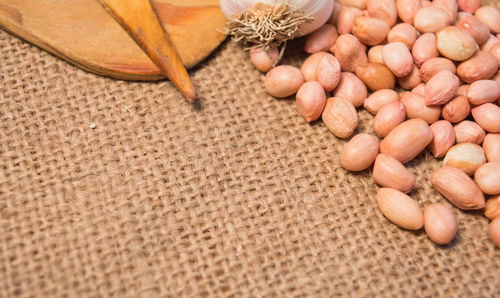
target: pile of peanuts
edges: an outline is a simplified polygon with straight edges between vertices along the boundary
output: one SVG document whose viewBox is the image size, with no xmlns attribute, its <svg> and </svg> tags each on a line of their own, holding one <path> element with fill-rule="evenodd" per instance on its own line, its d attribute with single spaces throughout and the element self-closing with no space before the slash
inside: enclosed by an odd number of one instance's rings
<svg viewBox="0 0 500 298">
<path fill-rule="evenodd" d="M 438 203 L 429 204 L 422 213 L 419 203 L 407 195 L 415 186 L 417 177 L 404 166 L 426 148 L 437 158 L 444 157 L 443 166 L 431 175 L 431 184 L 456 207 L 463 210 L 484 209 L 485 216 L 491 219 L 488 229 L 489 236 L 496 245 L 500 246 L 500 12 L 492 6 L 480 6 L 480 0 L 338 0 L 328 23 L 307 37 L 304 47 L 309 56 L 299 69 L 288 65 L 275 66 L 280 52 L 275 46 L 250 50 L 250 59 L 257 69 L 266 73 L 265 88 L 271 96 L 283 98 L 295 95 L 298 111 L 308 123 L 320 118 L 332 133 L 339 138 L 350 138 L 357 128 L 359 120 L 356 108 L 363 107 L 374 115 L 373 128 L 377 137 L 363 133 L 355 135 L 345 144 L 341 156 L 341 166 L 350 171 L 363 171 L 373 166 L 372 177 L 379 186 L 377 200 L 380 211 L 392 222 L 402 228 L 412 230 L 424 229 L 431 240 L 440 245 L 451 243 L 457 231 L 456 215 L 445 205 Z M 396 83 L 400 87 L 396 93 Z M 486 203 L 485 195 L 490 196 Z"/>
</svg>

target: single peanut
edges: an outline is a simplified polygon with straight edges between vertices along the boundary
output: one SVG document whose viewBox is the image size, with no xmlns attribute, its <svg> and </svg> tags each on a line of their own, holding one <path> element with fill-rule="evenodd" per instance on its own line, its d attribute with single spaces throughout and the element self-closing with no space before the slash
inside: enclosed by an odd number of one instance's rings
<svg viewBox="0 0 500 298">
<path fill-rule="evenodd" d="M 281 65 L 272 69 L 266 74 L 265 81 L 265 90 L 271 95 L 278 98 L 284 98 L 292 95 L 296 93 L 300 87 L 304 82 L 304 78 L 300 70 L 295 67 L 286 65 Z"/>
<path fill-rule="evenodd" d="M 460 143 L 450 148 L 447 153 L 443 161 L 443 166 L 451 166 L 457 168 L 461 170 L 468 175 L 472 176 L 478 167 L 486 162 L 484 151 L 479 145 L 472 143 Z"/>
<path fill-rule="evenodd" d="M 392 28 L 396 23 L 398 15 L 397 14 L 396 4 L 395 0 L 367 0 L 366 5 L 367 3 L 367 10 L 370 17 L 376 18 L 385 21 Z"/>
<path fill-rule="evenodd" d="M 486 217 L 492 220 L 498 217 L 500 217 L 500 195 L 496 195 L 491 197 L 487 200 L 484 213 Z"/>
<path fill-rule="evenodd" d="M 325 124 L 330 131 L 336 136 L 340 138 L 346 138 L 352 135 L 354 131 L 357 127 L 359 122 L 359 118 L 355 108 L 349 100 L 341 98 L 335 97 L 328 98 L 322 114 L 322 119 Z"/>
<path fill-rule="evenodd" d="M 450 60 L 446 58 L 440 57 L 434 57 L 436 58 L 431 58 L 425 61 L 422 65 L 420 69 L 420 76 L 423 81 L 427 82 L 435 75 L 440 71 L 447 70 L 452 73 L 456 75 L 456 67 L 454 63 Z"/>
<path fill-rule="evenodd" d="M 454 126 L 456 141 L 457 144 L 462 143 L 473 143 L 481 145 L 486 134 L 484 130 L 476 123 L 472 121 L 467 120 L 463 120 Z"/>
<path fill-rule="evenodd" d="M 412 48 L 412 54 L 414 61 L 416 65 L 420 66 L 429 59 L 440 56 L 436 46 L 436 39 L 434 33 L 425 33 L 417 38 Z"/>
<path fill-rule="evenodd" d="M 330 24 L 326 24 L 321 27 L 313 32 L 309 35 L 305 42 L 304 48 L 305 52 L 311 54 L 316 53 L 320 51 L 328 51 L 335 43 L 338 36 L 336 27 Z"/>
<path fill-rule="evenodd" d="M 301 71 L 306 81 L 316 81 L 317 79 L 317 71 L 319 63 L 322 58 L 329 54 L 326 52 L 317 52 L 307 57 L 301 67 Z"/>
<path fill-rule="evenodd" d="M 370 62 L 374 62 L 383 64 L 384 63 L 382 53 L 384 46 L 385 45 L 378 45 L 371 47 L 368 51 L 367 56 L 368 54 L 368 61 Z"/>
<path fill-rule="evenodd" d="M 367 169 L 375 160 L 378 154 L 378 143 L 377 139 L 373 136 L 365 133 L 361 133 L 354 136 L 349 142 L 345 144 L 341 156 L 341 165 L 346 169 L 350 171 L 361 171 Z"/>
<path fill-rule="evenodd" d="M 326 103 L 326 97 L 325 92 L 321 84 L 315 81 L 310 81 L 305 83 L 301 86 L 297 92 L 296 97 L 296 102 L 299 113 L 302 115 L 307 122 L 311 122 L 316 120 L 320 117 L 324 107 Z"/>
<path fill-rule="evenodd" d="M 441 107 L 437 106 L 430 106 L 426 105 L 425 98 L 419 95 L 412 92 L 405 92 L 400 95 L 400 100 L 403 104 L 405 108 L 406 114 L 409 119 L 419 118 L 424 120 L 427 124 L 431 124 L 435 122 L 440 118 L 441 112 Z"/>
<path fill-rule="evenodd" d="M 472 115 L 476 123 L 488 132 L 493 133 L 500 133 L 500 108 L 498 105 L 491 103 L 486 103 L 476 107 L 472 109 Z"/>
<path fill-rule="evenodd" d="M 407 75 L 406 76 L 397 78 L 397 81 L 402 88 L 406 90 L 410 90 L 415 87 L 419 85 L 422 81 L 420 76 L 420 72 L 419 68 L 415 65 L 414 65 L 411 72 Z"/>
<path fill-rule="evenodd" d="M 349 72 L 342 72 L 341 78 L 339 83 L 337 87 L 333 92 L 334 96 L 349 100 L 355 107 L 362 106 L 367 96 L 367 89 L 364 83 L 355 75 Z"/>
<path fill-rule="evenodd" d="M 477 168 L 475 172 L 474 177 L 476 183 L 483 193 L 491 195 L 500 195 L 500 162 L 489 162 L 484 164 Z"/>
<path fill-rule="evenodd" d="M 438 51 L 445 57 L 455 61 L 462 61 L 466 60 L 472 56 L 479 48 L 476 42 L 472 36 L 466 31 L 456 26 L 449 26 L 439 30 L 436 34 L 436 43 Z"/>
<path fill-rule="evenodd" d="M 380 188 L 377 193 L 377 201 L 379 208 L 386 218 L 398 226 L 405 229 L 412 230 L 418 230 L 422 228 L 424 223 L 423 214 L 417 202 L 407 195 L 397 190 L 389 188 Z"/>
<path fill-rule="evenodd" d="M 480 6 L 480 4 L 481 0 L 457 0 L 458 8 L 463 11 L 471 13 L 474 13 Z"/>
<path fill-rule="evenodd" d="M 478 80 L 471 83 L 467 89 L 466 94 L 467 98 L 472 105 L 480 105 L 485 103 L 489 103 L 493 102 L 499 98 L 500 94 L 500 85 L 494 80 Z"/>
<path fill-rule="evenodd" d="M 405 121 L 406 115 L 404 105 L 399 101 L 395 101 L 397 102 L 392 102 L 385 105 L 379 110 L 373 120 L 373 127 L 374 131 L 380 138 L 384 138 L 390 131 L 400 124 Z"/>
<path fill-rule="evenodd" d="M 325 90 L 325 91 L 329 92 L 335 89 L 339 83 L 341 76 L 341 69 L 339 61 L 331 54 L 327 54 L 320 60 L 317 69 L 317 77 L 318 81 Z"/>
<path fill-rule="evenodd" d="M 358 8 L 344 5 L 340 8 L 337 19 L 337 25 L 338 33 L 341 34 L 347 34 L 352 32 L 353 22 L 354 24 L 354 19 L 359 16 L 363 15 L 363 11 Z"/>
<path fill-rule="evenodd" d="M 491 221 L 488 228 L 488 232 L 491 239 L 495 244 L 496 246 L 500 248 L 500 218 L 495 218 L 495 219 Z"/>
<path fill-rule="evenodd" d="M 495 7 L 489 6 L 482 6 L 477 9 L 474 13 L 475 16 L 482 22 L 487 26 L 492 33 L 500 33 L 500 13 Z"/>
<path fill-rule="evenodd" d="M 418 1 L 412 0 L 396 0 L 396 6 L 399 18 L 404 22 L 408 24 L 412 24 L 414 23 L 414 19 L 417 12 L 421 7 L 421 2 L 417 0 Z"/>
<path fill-rule="evenodd" d="M 446 166 L 435 171 L 431 177 L 431 183 L 435 189 L 436 189 L 454 205 L 459 208 L 465 210 L 473 210 L 485 208 L 485 202 L 484 195 L 471 178 L 466 174 L 457 168 Z"/>
<path fill-rule="evenodd" d="M 411 92 L 419 95 L 425 97 L 425 83 L 421 83 L 419 84 L 411 90 Z"/>
<path fill-rule="evenodd" d="M 462 29 L 468 32 L 474 39 L 478 45 L 482 45 L 488 40 L 490 36 L 490 32 L 487 26 L 474 16 L 472 14 L 461 19 L 457 23 L 457 27 Z"/>
<path fill-rule="evenodd" d="M 385 40 L 387 36 L 390 29 L 389 25 L 384 21 L 376 18 L 361 16 L 357 16 L 354 20 L 352 31 L 353 35 L 354 35 L 363 43 L 370 46 L 373 46 L 378 44 Z"/>
<path fill-rule="evenodd" d="M 373 169 L 373 178 L 376 183 L 384 187 L 392 188 L 400 191 L 406 193 L 410 192 L 414 188 L 416 183 L 416 179 L 415 175 L 410 172 L 401 162 L 394 158 L 384 154 L 380 154 L 376 157 Z"/>
<path fill-rule="evenodd" d="M 457 18 L 458 8 L 457 1 L 455 0 L 433 0 L 432 3 L 433 6 L 438 7 L 446 11 L 451 19 L 453 20 Z"/>
<path fill-rule="evenodd" d="M 414 21 L 414 25 L 417 30 L 422 33 L 434 33 L 442 29 L 451 24 L 453 20 L 446 11 L 440 8 L 433 6 L 427 6 L 429 7 L 424 7 L 418 10 L 415 16 Z"/>
<path fill-rule="evenodd" d="M 471 108 L 468 99 L 464 96 L 461 95 L 456 97 L 452 100 L 445 104 L 442 109 L 442 115 L 444 119 L 453 123 L 459 122 L 465 119 L 469 115 Z"/>
<path fill-rule="evenodd" d="M 461 63 L 457 66 L 457 74 L 460 79 L 470 84 L 471 83 L 477 80 L 488 79 L 492 78 L 497 72 L 499 68 L 499 65 L 496 59 L 490 52 L 479 51 L 472 56 L 472 57 L 465 61 Z"/>
<path fill-rule="evenodd" d="M 255 67 L 259 70 L 263 72 L 267 72 L 272 69 L 277 62 L 279 55 L 279 49 L 275 46 L 270 46 L 267 48 L 263 47 L 253 48 L 250 51 L 250 57 L 251 61 Z"/>
<path fill-rule="evenodd" d="M 447 207 L 441 204 L 437 203 L 433 203 L 424 209 L 424 229 L 426 233 L 432 241 L 436 243 L 441 245 L 445 245 L 451 242 L 455 236 L 458 228 L 457 220 L 455 214 Z"/>
<path fill-rule="evenodd" d="M 459 78 L 454 74 L 449 71 L 443 70 L 434 75 L 426 84 L 426 90 L 425 103 L 428 105 L 441 105 L 446 103 L 455 97 L 455 96 L 460 84 Z"/>
<path fill-rule="evenodd" d="M 368 61 L 365 50 L 364 51 L 363 46 L 359 40 L 354 35 L 348 34 L 343 34 L 338 37 L 336 42 L 334 46 L 332 47 L 332 51 L 335 55 L 339 62 L 343 71 L 355 72 L 357 68 L 368 63 Z"/>
<path fill-rule="evenodd" d="M 432 141 L 433 135 L 427 123 L 421 119 L 417 118 L 405 121 L 396 127 L 385 137 L 380 144 L 380 152 L 398 159 L 400 162 L 405 163 L 411 160 L 424 150 L 428 144 Z"/>
<path fill-rule="evenodd" d="M 489 162 L 500 162 L 500 134 L 496 133 L 488 133 L 485 137 L 482 146 L 484 150 L 486 157 Z"/>
<path fill-rule="evenodd" d="M 391 71 L 383 64 L 375 63 L 370 62 L 356 69 L 356 74 L 366 85 L 371 91 L 375 91 L 383 89 L 393 89 L 395 85 L 395 78 Z"/>
<path fill-rule="evenodd" d="M 438 158 L 443 157 L 454 144 L 455 142 L 455 133 L 452 125 L 449 121 L 443 120 L 439 120 L 430 125 L 430 128 L 433 134 L 433 139 L 431 143 L 427 147 L 434 157 Z"/>
<path fill-rule="evenodd" d="M 392 102 L 395 102 L 399 100 L 399 96 L 397 92 L 391 89 L 382 89 L 372 93 L 365 101 L 363 105 L 366 110 L 372 114 L 376 114 L 383 106 Z"/>
<path fill-rule="evenodd" d="M 384 61 L 384 63 L 391 71 L 396 77 L 403 77 L 410 73 L 413 67 L 413 60 L 412 56 L 410 52 L 404 43 L 400 42 L 393 42 L 385 45 L 382 52 Z"/>
<path fill-rule="evenodd" d="M 411 25 L 406 23 L 400 23 L 391 28 L 388 34 L 387 39 L 388 43 L 397 42 L 401 42 L 405 44 L 410 51 L 417 38 L 418 34 L 417 30 Z"/>
</svg>

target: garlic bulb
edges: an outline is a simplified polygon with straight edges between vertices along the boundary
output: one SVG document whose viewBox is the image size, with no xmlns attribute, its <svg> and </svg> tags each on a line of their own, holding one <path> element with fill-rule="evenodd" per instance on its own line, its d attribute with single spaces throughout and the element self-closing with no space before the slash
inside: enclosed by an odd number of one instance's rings
<svg viewBox="0 0 500 298">
<path fill-rule="evenodd" d="M 220 6 L 223 13 L 228 19 L 228 34 L 233 36 L 237 40 L 243 40 L 248 43 L 258 46 L 273 44 L 278 46 L 290 39 L 308 34 L 322 26 L 329 18 L 333 9 L 334 0 L 224 0 L 220 0 Z"/>
</svg>

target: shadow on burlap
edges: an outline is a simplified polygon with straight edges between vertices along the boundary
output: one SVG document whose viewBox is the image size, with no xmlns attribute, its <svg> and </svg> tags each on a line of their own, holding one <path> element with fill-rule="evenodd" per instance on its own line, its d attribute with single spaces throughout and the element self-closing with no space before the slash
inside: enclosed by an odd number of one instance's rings
<svg viewBox="0 0 500 298">
<path fill-rule="evenodd" d="M 86 73 L 0 30 L 0 296 L 129 296 L 317 296 L 352 295 L 369 297 L 375 295 L 413 296 L 492 296 L 500 291 L 500 252 L 487 237 L 487 219 L 480 214 L 462 212 L 452 207 L 459 220 L 459 233 L 451 245 L 440 247 L 431 242 L 423 232 L 414 233 L 397 228 L 378 211 L 375 198 L 377 188 L 370 177 L 371 170 L 351 174 L 339 166 L 339 154 L 346 141 L 334 137 L 321 122 L 307 124 L 297 112 L 293 98 L 278 100 L 268 96 L 262 87 L 264 76 L 253 67 L 238 44 L 227 42 L 191 73 L 200 97 L 196 105 L 188 104 L 168 81 L 152 83 L 113 80 Z M 452 206 L 430 186 L 429 176 L 440 163 L 425 153 L 408 165 L 417 176 L 417 188 L 411 194 L 423 207 L 435 201 Z M 300 50 L 303 41 L 298 40 L 289 45 L 284 63 L 299 64 L 305 57 Z M 360 132 L 372 132 L 372 116 L 360 109 Z"/>
</svg>

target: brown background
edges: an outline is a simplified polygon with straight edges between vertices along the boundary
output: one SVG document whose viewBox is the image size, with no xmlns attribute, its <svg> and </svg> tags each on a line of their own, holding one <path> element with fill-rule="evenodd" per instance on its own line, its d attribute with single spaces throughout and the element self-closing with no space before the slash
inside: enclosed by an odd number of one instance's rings
<svg viewBox="0 0 500 298">
<path fill-rule="evenodd" d="M 462 212 L 452 207 L 459 220 L 459 234 L 449 246 L 440 247 L 431 242 L 424 233 L 401 230 L 386 220 L 378 210 L 375 199 L 377 187 L 370 178 L 370 170 L 351 174 L 339 167 L 339 154 L 345 141 L 334 137 L 322 123 L 307 124 L 297 112 L 293 98 L 278 100 L 268 96 L 262 87 L 264 76 L 253 67 L 239 45 L 229 41 L 191 73 L 200 97 L 195 105 L 187 103 L 168 81 L 153 83 L 117 81 L 86 73 L 0 30 L 0 296 L 89 296 L 264 296 L 390 295 L 407 296 L 494 296 L 500 292 L 500 250 L 487 238 L 487 218 L 478 213 Z M 438 201 L 450 206 L 429 184 L 429 175 L 441 164 L 426 153 L 408 165 L 417 176 L 417 188 L 410 194 L 423 206 Z M 306 57 L 301 51 L 302 39 L 289 45 L 284 63 L 298 64 Z M 360 109 L 361 122 L 358 131 L 371 132 L 372 116 Z"/>
</svg>

